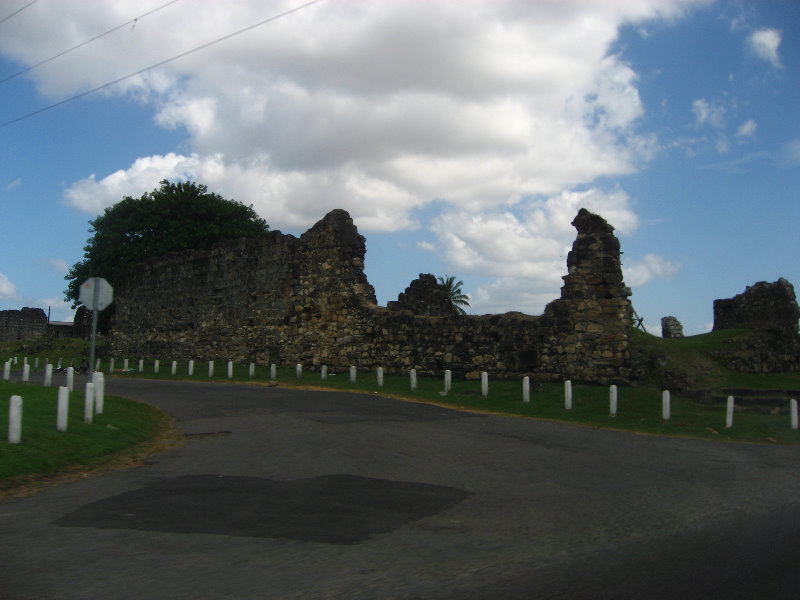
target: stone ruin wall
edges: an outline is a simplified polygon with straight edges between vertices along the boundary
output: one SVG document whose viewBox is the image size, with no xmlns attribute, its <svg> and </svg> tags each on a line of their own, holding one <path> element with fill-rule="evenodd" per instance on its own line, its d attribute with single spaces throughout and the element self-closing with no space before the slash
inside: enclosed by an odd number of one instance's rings
<svg viewBox="0 0 800 600">
<path fill-rule="evenodd" d="M 364 273 L 365 242 L 345 210 L 334 210 L 298 239 L 274 230 L 259 237 L 222 243 L 207 251 L 190 251 L 153 259 L 134 268 L 116 290 L 116 316 L 110 339 L 118 356 L 182 359 L 255 361 L 261 364 L 328 366 L 334 373 L 355 365 L 364 370 L 382 366 L 388 372 L 403 373 L 414 367 L 421 374 L 439 375 L 448 368 L 457 376 L 478 377 L 481 370 L 496 378 L 530 375 L 546 380 L 570 379 L 600 383 L 629 381 L 630 291 L 622 280 L 619 243 L 611 227 L 602 218 L 582 209 L 573 223 L 579 233 L 567 260 L 568 271 L 560 298 L 550 303 L 540 317 L 521 314 L 444 316 L 417 315 L 394 304 L 394 309 L 378 306 L 375 294 Z"/>
<path fill-rule="evenodd" d="M 775 283 L 761 282 L 746 287 L 744 292 L 728 299 L 718 299 L 713 302 L 714 320 L 713 330 L 728 329 L 751 329 L 752 333 L 744 347 L 721 353 L 723 360 L 729 368 L 742 372 L 771 373 L 800 370 L 800 308 L 797 303 L 794 287 L 785 278 L 779 278 Z"/>
<path fill-rule="evenodd" d="M 11 341 L 32 339 L 47 334 L 48 322 L 45 312 L 40 308 L 33 308 L 25 307 L 20 310 L 6 310 L 0 311 L 0 341 Z"/>
</svg>

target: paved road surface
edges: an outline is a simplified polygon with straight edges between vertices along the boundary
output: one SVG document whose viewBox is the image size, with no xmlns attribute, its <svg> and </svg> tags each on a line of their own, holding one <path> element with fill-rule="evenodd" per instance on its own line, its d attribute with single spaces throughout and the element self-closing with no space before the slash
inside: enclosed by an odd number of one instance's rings
<svg viewBox="0 0 800 600">
<path fill-rule="evenodd" d="M 306 392 L 240 385 L 143 381 L 108 378 L 108 392 L 154 403 L 175 416 L 189 443 L 152 459 L 148 466 L 47 489 L 37 496 L 0 502 L 0 596 L 3 600 L 100 598 L 133 599 L 261 598 L 274 599 L 357 598 L 496 599 L 711 598 L 800 598 L 800 449 L 660 438 L 521 419 L 473 414 L 349 393 Z"/>
</svg>

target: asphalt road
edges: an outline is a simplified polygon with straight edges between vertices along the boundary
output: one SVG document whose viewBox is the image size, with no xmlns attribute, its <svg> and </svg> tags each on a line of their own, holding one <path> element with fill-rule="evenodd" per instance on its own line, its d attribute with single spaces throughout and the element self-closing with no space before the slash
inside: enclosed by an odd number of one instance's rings
<svg viewBox="0 0 800 600">
<path fill-rule="evenodd" d="M 521 419 L 463 413 L 432 406 L 346 393 L 297 391 L 241 385 L 174 383 L 108 378 L 108 393 L 144 400 L 169 412 L 191 441 L 151 460 L 147 466 L 50 488 L 36 496 L 0 502 L 0 596 L 3 600 L 96 598 L 139 599 L 255 598 L 282 599 L 349 598 L 503 599 L 662 598 L 800 598 L 800 450 L 794 448 L 661 438 Z"/>
</svg>

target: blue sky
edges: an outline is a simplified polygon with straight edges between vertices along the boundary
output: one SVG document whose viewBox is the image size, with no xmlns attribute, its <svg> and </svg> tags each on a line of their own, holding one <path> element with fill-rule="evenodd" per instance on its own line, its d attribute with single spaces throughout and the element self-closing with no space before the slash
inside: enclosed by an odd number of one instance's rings
<svg viewBox="0 0 800 600">
<path fill-rule="evenodd" d="M 662 316 L 676 315 L 689 335 L 710 329 L 713 300 L 741 293 L 746 286 L 783 277 L 800 285 L 800 207 L 800 2 L 750 2 L 583 0 L 560 2 L 371 2 L 323 0 L 87 96 L 0 128 L 0 310 L 30 306 L 51 307 L 54 321 L 72 318 L 63 298 L 65 270 L 81 258 L 91 219 L 125 195 L 141 196 L 164 178 L 197 180 L 224 196 L 252 204 L 273 228 L 298 236 L 331 209 L 346 208 L 367 240 L 366 270 L 381 304 L 394 299 L 419 273 L 454 274 L 463 281 L 475 314 L 518 310 L 535 315 L 558 296 L 575 230 L 568 224 L 583 205 L 615 225 L 622 244 L 624 271 L 635 309 L 656 334 Z M 0 80 L 120 25 L 126 26 L 0 85 L 0 125 L 303 5 L 299 2 L 185 0 L 144 2 L 39 0 L 0 24 Z M 1 0 L 0 19 L 28 4 L 28 0 Z"/>
</svg>

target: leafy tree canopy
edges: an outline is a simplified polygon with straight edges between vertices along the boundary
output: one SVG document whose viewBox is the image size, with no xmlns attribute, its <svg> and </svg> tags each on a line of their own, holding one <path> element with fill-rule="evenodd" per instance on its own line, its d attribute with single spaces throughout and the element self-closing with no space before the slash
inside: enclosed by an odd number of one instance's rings
<svg viewBox="0 0 800 600">
<path fill-rule="evenodd" d="M 453 313 L 461 315 L 467 314 L 463 307 L 469 307 L 469 296 L 462 293 L 463 280 L 456 281 L 456 277 L 447 275 L 444 277 L 438 277 L 438 283 L 443 290 L 451 305 Z"/>
<path fill-rule="evenodd" d="M 190 249 L 201 250 L 223 240 L 256 236 L 268 230 L 268 224 L 249 206 L 208 192 L 206 186 L 191 182 L 172 183 L 162 179 L 161 187 L 138 198 L 126 197 L 116 204 L 106 209 L 103 214 L 90 222 L 92 235 L 84 248 L 84 259 L 73 265 L 65 278 L 69 283 L 65 293 L 66 299 L 73 302 L 73 309 L 79 304 L 80 285 L 90 277 L 103 277 L 113 286 L 119 282 L 125 270 L 146 259 L 160 256 L 170 252 Z"/>
</svg>

